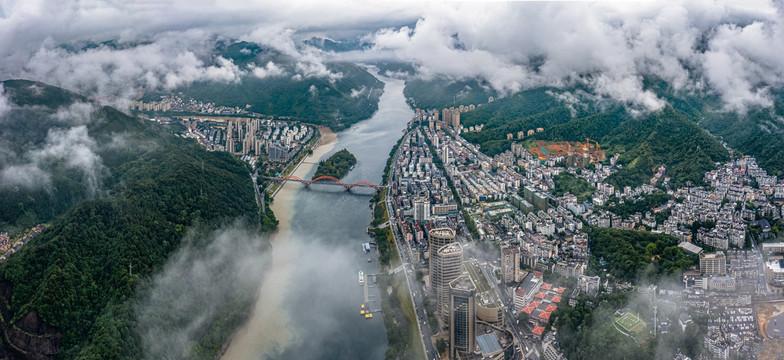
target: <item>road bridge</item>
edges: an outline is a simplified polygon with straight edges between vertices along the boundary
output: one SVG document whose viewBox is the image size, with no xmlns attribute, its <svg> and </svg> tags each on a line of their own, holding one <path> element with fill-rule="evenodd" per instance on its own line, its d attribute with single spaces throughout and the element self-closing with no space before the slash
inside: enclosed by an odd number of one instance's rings
<svg viewBox="0 0 784 360">
<path fill-rule="evenodd" d="M 321 184 L 342 186 L 347 192 L 356 187 L 372 188 L 376 191 L 379 191 L 386 186 L 377 185 L 367 181 L 359 181 L 352 184 L 342 182 L 341 180 L 331 176 L 321 176 L 311 180 L 305 180 L 293 175 L 283 177 L 266 177 L 281 183 L 291 181 L 295 181 L 300 183 L 307 187 L 316 183 Z"/>
</svg>

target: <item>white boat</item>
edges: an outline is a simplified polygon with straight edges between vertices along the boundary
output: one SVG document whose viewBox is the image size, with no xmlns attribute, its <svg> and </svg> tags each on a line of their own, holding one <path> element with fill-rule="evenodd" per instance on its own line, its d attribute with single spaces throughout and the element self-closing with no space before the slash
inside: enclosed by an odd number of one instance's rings
<svg viewBox="0 0 784 360">
<path fill-rule="evenodd" d="M 364 285 L 364 281 L 365 281 L 363 272 L 361 271 L 359 271 L 359 283 L 360 285 Z"/>
</svg>

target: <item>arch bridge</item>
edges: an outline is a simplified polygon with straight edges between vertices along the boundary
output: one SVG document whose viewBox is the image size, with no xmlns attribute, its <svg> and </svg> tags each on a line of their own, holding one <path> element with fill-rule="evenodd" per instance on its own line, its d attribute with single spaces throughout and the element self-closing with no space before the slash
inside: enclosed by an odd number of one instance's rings
<svg viewBox="0 0 784 360">
<path fill-rule="evenodd" d="M 330 176 L 321 176 L 311 180 L 306 180 L 296 176 L 291 175 L 284 177 L 271 177 L 270 179 L 276 180 L 277 182 L 281 183 L 289 181 L 295 181 L 300 183 L 307 187 L 315 183 L 327 185 L 335 185 L 342 186 L 347 192 L 356 187 L 372 188 L 376 191 L 382 190 L 383 186 L 377 185 L 367 181 L 359 181 L 353 184 L 343 183 L 340 179 Z"/>
</svg>

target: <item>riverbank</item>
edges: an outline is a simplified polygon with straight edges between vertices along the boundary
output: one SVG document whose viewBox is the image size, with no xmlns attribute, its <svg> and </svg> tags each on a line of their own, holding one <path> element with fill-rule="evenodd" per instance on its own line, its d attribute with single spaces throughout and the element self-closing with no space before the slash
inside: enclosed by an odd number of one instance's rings
<svg viewBox="0 0 784 360">
<path fill-rule="evenodd" d="M 289 248 L 291 244 L 285 241 L 291 237 L 291 226 L 293 197 L 302 185 L 296 182 L 287 182 L 273 191 L 274 200 L 270 207 L 279 221 L 278 228 L 271 236 L 271 262 L 270 271 L 265 274 L 255 304 L 247 323 L 234 334 L 222 358 L 228 360 L 245 360 L 258 359 L 260 354 L 273 354 L 281 350 L 294 339 L 295 334 L 288 330 L 290 320 L 287 313 L 279 311 L 283 303 L 287 277 L 295 263 L 297 252 Z M 337 143 L 337 134 L 327 128 L 319 127 L 320 141 L 317 147 L 312 152 L 301 159 L 289 174 L 300 177 L 306 177 L 321 157 L 331 151 Z"/>
<path fill-rule="evenodd" d="M 282 187 L 275 196 L 272 207 L 280 219 L 279 229 L 270 240 L 272 247 L 268 252 L 264 271 L 248 275 L 258 282 L 257 301 L 226 351 L 224 359 L 285 359 L 317 360 L 340 359 L 352 360 L 383 359 L 388 348 L 387 331 L 381 316 L 381 286 L 371 278 L 358 287 L 357 273 L 368 275 L 382 274 L 377 257 L 362 250 L 362 244 L 372 240 L 367 236 L 367 224 L 374 220 L 367 204 L 373 194 L 366 187 L 346 192 L 342 187 L 315 184 L 307 189 L 297 182 L 291 182 Z M 357 157 L 357 164 L 343 181 L 353 183 L 363 181 L 379 185 L 390 150 L 413 113 L 406 104 L 402 92 L 404 81 L 382 78 L 389 85 L 381 99 L 379 111 L 371 118 L 342 131 L 338 134 L 325 133 L 321 146 L 301 162 L 294 160 L 288 174 L 311 180 L 316 164 L 337 150 L 345 148 Z M 373 312 L 374 318 L 360 316 L 361 304 Z M 403 331 L 406 335 L 410 333 L 407 326 Z"/>
</svg>

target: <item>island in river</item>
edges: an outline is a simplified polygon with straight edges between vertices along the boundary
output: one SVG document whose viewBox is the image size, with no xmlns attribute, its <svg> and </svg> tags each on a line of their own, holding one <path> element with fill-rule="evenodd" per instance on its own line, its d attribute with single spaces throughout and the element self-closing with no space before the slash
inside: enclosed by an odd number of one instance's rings
<svg viewBox="0 0 784 360">
<path fill-rule="evenodd" d="M 339 179 L 344 177 L 353 168 L 357 161 L 355 156 L 346 149 L 343 149 L 331 155 L 326 161 L 321 161 L 313 177 L 315 179 L 322 176 L 331 176 Z"/>
</svg>

